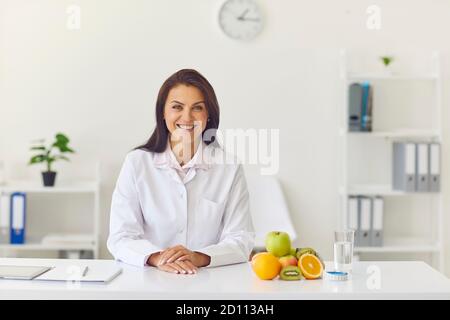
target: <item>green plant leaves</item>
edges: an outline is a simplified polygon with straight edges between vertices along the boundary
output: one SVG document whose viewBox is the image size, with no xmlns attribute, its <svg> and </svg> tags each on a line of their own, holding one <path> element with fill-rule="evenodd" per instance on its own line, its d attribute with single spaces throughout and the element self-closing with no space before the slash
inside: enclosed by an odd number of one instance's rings
<svg viewBox="0 0 450 320">
<path fill-rule="evenodd" d="M 46 141 L 44 139 L 36 140 L 32 143 L 39 143 L 42 145 L 33 146 L 29 149 L 32 151 L 39 151 L 42 153 L 31 157 L 29 165 L 43 162 L 47 162 L 47 167 L 50 172 L 51 170 L 51 164 L 57 160 L 62 160 L 71 161 L 67 157 L 60 154 L 56 155 L 52 154 L 51 152 L 53 148 L 57 148 L 61 153 L 75 153 L 75 151 L 68 146 L 70 140 L 65 134 L 61 133 L 57 133 L 55 136 L 55 141 L 47 148 L 42 144 Z"/>
<path fill-rule="evenodd" d="M 68 137 L 65 135 L 61 133 L 57 133 L 55 137 L 57 141 L 58 142 L 66 144 L 70 141 Z"/>
<path fill-rule="evenodd" d="M 29 165 L 30 164 L 40 163 L 46 161 L 47 161 L 47 156 L 45 155 L 36 155 L 34 156 L 30 159 Z"/>
<path fill-rule="evenodd" d="M 57 148 L 59 149 L 61 153 L 69 152 L 70 153 L 74 153 L 74 150 L 73 150 L 66 145 L 70 142 L 69 138 L 67 136 L 61 133 L 59 133 L 55 135 L 56 140 L 52 146 Z"/>
<path fill-rule="evenodd" d="M 37 150 L 46 151 L 46 150 L 45 146 L 34 146 L 36 147 L 31 147 L 30 150 Z"/>
<path fill-rule="evenodd" d="M 392 64 L 393 58 L 394 57 L 389 56 L 384 56 L 380 57 L 380 58 L 384 64 L 386 66 L 388 66 L 391 62 Z"/>
<path fill-rule="evenodd" d="M 56 142 L 51 146 L 58 148 L 61 153 L 69 152 L 70 153 L 75 153 L 73 152 L 75 151 L 70 148 L 65 144 L 60 143 Z"/>
</svg>

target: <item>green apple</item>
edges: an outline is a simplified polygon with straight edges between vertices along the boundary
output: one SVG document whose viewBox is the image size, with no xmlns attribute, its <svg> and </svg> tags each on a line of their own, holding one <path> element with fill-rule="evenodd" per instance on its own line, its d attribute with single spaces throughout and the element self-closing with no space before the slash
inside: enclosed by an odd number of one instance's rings
<svg viewBox="0 0 450 320">
<path fill-rule="evenodd" d="M 266 248 L 267 251 L 278 257 L 281 257 L 290 254 L 291 247 L 291 243 L 289 235 L 285 232 L 277 231 L 272 231 L 267 234 L 265 242 Z"/>
</svg>

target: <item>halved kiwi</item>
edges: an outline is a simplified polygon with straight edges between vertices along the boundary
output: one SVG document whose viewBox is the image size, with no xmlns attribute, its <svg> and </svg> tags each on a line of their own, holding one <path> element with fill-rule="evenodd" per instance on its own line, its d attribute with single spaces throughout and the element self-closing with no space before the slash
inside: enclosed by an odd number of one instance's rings
<svg viewBox="0 0 450 320">
<path fill-rule="evenodd" d="M 280 279 L 282 280 L 286 280 L 290 281 L 293 280 L 300 280 L 304 277 L 303 276 L 300 269 L 296 266 L 285 266 L 280 272 Z"/>
</svg>

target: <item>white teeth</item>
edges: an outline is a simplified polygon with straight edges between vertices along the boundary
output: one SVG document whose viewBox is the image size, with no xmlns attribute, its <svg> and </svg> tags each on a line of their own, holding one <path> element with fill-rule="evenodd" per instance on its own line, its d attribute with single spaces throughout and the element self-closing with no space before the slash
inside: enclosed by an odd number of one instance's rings
<svg viewBox="0 0 450 320">
<path fill-rule="evenodd" d="M 188 130 L 192 130 L 194 127 L 194 125 L 185 125 L 177 124 L 177 127 L 183 129 Z"/>
</svg>

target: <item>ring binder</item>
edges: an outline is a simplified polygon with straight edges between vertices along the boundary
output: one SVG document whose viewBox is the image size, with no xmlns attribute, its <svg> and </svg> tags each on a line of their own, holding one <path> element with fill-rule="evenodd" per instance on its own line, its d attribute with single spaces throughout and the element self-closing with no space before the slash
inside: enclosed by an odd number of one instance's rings
<svg viewBox="0 0 450 320">
<path fill-rule="evenodd" d="M 429 192 L 428 173 L 429 166 L 428 163 L 429 156 L 428 155 L 428 144 L 422 143 L 418 143 L 416 148 L 417 154 L 416 162 L 417 170 L 417 186 L 416 191 L 421 192 Z"/>
<path fill-rule="evenodd" d="M 429 158 L 430 156 L 429 163 L 429 188 L 430 192 L 439 192 L 440 190 L 440 179 L 441 181 L 440 172 L 440 144 L 436 143 L 431 143 L 433 144 L 429 144 Z"/>
<path fill-rule="evenodd" d="M 10 207 L 11 213 L 11 219 L 10 240 L 11 244 L 21 244 L 25 243 L 25 226 L 26 204 L 26 194 L 19 192 L 15 192 L 11 194 L 11 203 L 10 201 L 11 209 Z"/>
<path fill-rule="evenodd" d="M 395 142 L 393 145 L 393 189 L 408 192 L 414 192 L 416 189 L 416 144 L 412 143 L 405 143 Z"/>
</svg>

